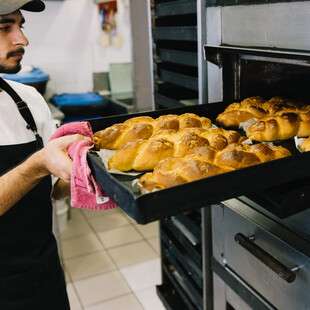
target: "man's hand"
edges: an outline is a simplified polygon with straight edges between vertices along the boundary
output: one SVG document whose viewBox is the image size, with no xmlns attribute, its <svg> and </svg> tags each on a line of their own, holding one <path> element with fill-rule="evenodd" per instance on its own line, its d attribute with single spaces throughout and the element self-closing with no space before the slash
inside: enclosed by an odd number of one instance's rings
<svg viewBox="0 0 310 310">
<path fill-rule="evenodd" d="M 41 150 L 36 154 L 37 156 L 36 160 L 38 165 L 42 170 L 43 175 L 52 174 L 68 183 L 70 182 L 71 176 L 72 165 L 72 161 L 68 155 L 67 150 L 70 144 L 77 142 L 84 139 L 90 139 L 78 134 L 74 134 L 76 135 L 65 136 L 51 141 Z"/>
<path fill-rule="evenodd" d="M 70 144 L 85 139 L 90 139 L 88 138 L 77 134 L 59 138 L 51 141 L 41 150 L 35 153 L 22 163 L 0 177 L 0 216 L 15 204 L 33 188 L 37 185 L 42 178 L 49 174 L 52 174 L 70 183 L 72 165 L 72 161 L 68 155 L 68 151 L 67 150 Z"/>
</svg>

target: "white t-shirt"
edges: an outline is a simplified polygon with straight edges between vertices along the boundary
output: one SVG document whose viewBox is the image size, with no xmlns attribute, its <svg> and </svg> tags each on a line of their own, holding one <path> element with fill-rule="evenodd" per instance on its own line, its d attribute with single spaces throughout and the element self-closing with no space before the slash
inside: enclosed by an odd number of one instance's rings
<svg viewBox="0 0 310 310">
<path fill-rule="evenodd" d="M 26 128 L 26 123 L 13 100 L 5 91 L 0 91 L 0 145 L 9 145 L 27 143 L 35 140 L 34 132 Z M 45 145 L 50 138 L 52 131 L 52 116 L 47 104 L 41 94 L 33 87 L 12 81 L 7 81 L 11 86 L 27 104 L 32 114 L 36 124 L 38 132 L 43 139 Z"/>
<path fill-rule="evenodd" d="M 21 115 L 13 99 L 4 91 L 0 91 L 0 145 L 10 145 L 27 143 L 36 140 L 33 131 L 26 128 L 26 122 Z M 6 80 L 10 85 L 27 104 L 32 114 L 36 124 L 39 135 L 41 136 L 45 146 L 53 133 L 52 117 L 51 112 L 47 104 L 41 94 L 33 87 L 12 81 Z M 54 185 L 58 179 L 58 178 L 52 175 L 52 184 Z"/>
</svg>

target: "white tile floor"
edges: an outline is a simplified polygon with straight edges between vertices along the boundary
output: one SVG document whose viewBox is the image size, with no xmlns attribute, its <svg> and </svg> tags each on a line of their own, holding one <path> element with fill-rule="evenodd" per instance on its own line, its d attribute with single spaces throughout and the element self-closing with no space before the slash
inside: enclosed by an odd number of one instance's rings
<svg viewBox="0 0 310 310">
<path fill-rule="evenodd" d="M 119 208 L 105 211 L 83 210 L 71 208 L 66 230 L 61 235 L 62 254 L 67 283 L 67 287 L 72 310 L 161 310 L 165 309 L 157 295 L 155 286 L 161 283 L 161 274 L 159 252 L 159 231 L 158 222 L 142 225 L 138 225 Z"/>
</svg>

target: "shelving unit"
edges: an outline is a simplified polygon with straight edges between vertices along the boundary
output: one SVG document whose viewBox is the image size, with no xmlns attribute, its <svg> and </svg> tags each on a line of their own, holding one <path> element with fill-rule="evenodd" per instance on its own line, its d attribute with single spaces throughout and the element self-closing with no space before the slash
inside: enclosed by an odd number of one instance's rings
<svg viewBox="0 0 310 310">
<path fill-rule="evenodd" d="M 199 94 L 198 79 L 197 29 L 197 0 L 154 0 L 153 7 L 152 33 L 153 45 L 154 69 L 154 96 L 156 109 L 181 107 L 188 105 L 194 105 L 198 103 Z"/>
<path fill-rule="evenodd" d="M 206 103 L 206 78 L 205 61 L 203 57 L 203 47 L 205 33 L 203 29 L 205 18 L 205 0 L 151 0 L 152 16 L 153 69 L 154 95 L 155 109 L 169 109 Z M 157 292 L 167 310 L 202 310 L 211 309 L 212 305 L 211 291 L 212 287 L 211 281 L 212 275 L 209 258 L 211 249 L 210 220 L 207 209 L 200 209 L 160 221 L 161 264 L 162 268 L 162 285 L 157 287 Z"/>
<path fill-rule="evenodd" d="M 180 309 L 203 310 L 203 290 L 204 286 L 203 281 L 203 273 L 202 244 L 201 209 L 176 216 L 161 221 L 160 226 L 161 252 L 163 281 L 162 285 L 157 287 L 157 292 L 167 309 Z"/>
</svg>

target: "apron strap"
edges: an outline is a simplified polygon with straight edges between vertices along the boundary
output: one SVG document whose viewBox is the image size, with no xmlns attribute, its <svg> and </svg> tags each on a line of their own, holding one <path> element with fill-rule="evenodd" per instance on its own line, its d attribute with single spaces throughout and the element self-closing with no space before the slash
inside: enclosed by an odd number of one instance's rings
<svg viewBox="0 0 310 310">
<path fill-rule="evenodd" d="M 0 76 L 0 86 L 3 90 L 7 92 L 14 101 L 22 117 L 23 117 L 27 124 L 26 129 L 30 129 L 34 132 L 35 136 L 36 139 L 38 143 L 38 147 L 41 148 L 43 147 L 43 141 L 40 135 L 38 134 L 36 125 L 33 117 L 30 110 L 27 105 L 25 101 L 23 101 L 13 88 L 2 78 Z"/>
</svg>

